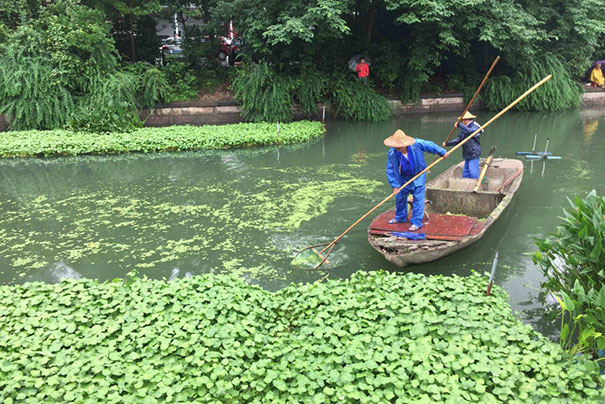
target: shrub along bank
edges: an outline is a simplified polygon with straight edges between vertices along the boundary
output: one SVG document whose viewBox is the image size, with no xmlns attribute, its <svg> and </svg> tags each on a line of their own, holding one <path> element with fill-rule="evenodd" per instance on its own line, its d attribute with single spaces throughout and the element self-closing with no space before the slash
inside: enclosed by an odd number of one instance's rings
<svg viewBox="0 0 605 404">
<path fill-rule="evenodd" d="M 475 274 L 468 278 L 359 272 L 351 280 L 291 286 L 273 294 L 234 277 L 204 275 L 170 282 L 134 278 L 104 283 L 91 280 L 71 280 L 56 284 L 33 283 L 0 287 L 0 308 L 3 314 L 0 337 L 0 402 L 200 402 L 258 403 L 262 402 L 371 403 L 487 402 L 491 403 L 564 402 L 598 403 L 605 399 L 596 363 L 564 352 L 561 347 L 521 323 L 512 313 L 505 293 L 497 287 L 491 297 L 484 297 L 486 279 Z"/>
<path fill-rule="evenodd" d="M 578 197 L 569 201 L 570 207 L 564 210 L 564 217 L 554 233 L 548 239 L 536 240 L 539 250 L 533 255 L 533 261 L 540 266 L 545 278 L 544 287 L 554 294 L 561 307 L 561 332 L 560 336 L 562 345 L 573 354 L 577 352 L 587 352 L 596 357 L 601 350 L 605 350 L 605 246 L 605 198 L 597 196 L 596 191 L 592 190 L 583 200 Z"/>
<path fill-rule="evenodd" d="M 36 131 L 15 131 L 3 133 L 0 139 L 0 156 L 5 157 L 43 156 L 141 152 L 148 152 L 178 150 L 191 150 L 241 147 L 281 143 L 285 144 L 304 142 L 321 136 L 324 131 L 320 122 L 299 121 L 281 125 L 278 136 L 275 123 L 246 123 L 218 126 L 211 125 L 203 126 L 176 126 L 160 128 L 142 128 L 123 133 L 104 133 L 72 132 L 64 130 Z"/>
</svg>

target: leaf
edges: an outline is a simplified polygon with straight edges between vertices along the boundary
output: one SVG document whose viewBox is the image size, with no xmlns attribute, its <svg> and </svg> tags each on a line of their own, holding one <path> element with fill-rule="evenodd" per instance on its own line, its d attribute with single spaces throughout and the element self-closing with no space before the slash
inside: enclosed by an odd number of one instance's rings
<svg viewBox="0 0 605 404">
<path fill-rule="evenodd" d="M 590 253 L 590 258 L 594 260 L 598 260 L 602 252 L 602 242 L 600 236 L 596 241 L 592 250 Z"/>
<path fill-rule="evenodd" d="M 563 310 L 567 310 L 571 312 L 573 312 L 575 308 L 575 306 L 574 302 L 565 292 L 561 291 L 561 293 L 562 299 L 565 304 L 563 308 Z"/>
<path fill-rule="evenodd" d="M 562 342 L 567 341 L 567 338 L 569 334 L 569 324 L 565 323 L 562 327 L 561 332 L 560 339 Z"/>
<path fill-rule="evenodd" d="M 601 310 L 605 311 L 605 285 L 602 285 L 600 290 L 596 298 L 596 300 L 595 302 L 597 306 L 601 308 Z"/>
</svg>

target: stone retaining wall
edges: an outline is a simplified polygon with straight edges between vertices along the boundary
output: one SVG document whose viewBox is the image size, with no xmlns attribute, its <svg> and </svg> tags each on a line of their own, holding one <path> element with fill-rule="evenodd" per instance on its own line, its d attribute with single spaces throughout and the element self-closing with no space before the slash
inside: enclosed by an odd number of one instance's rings
<svg viewBox="0 0 605 404">
<path fill-rule="evenodd" d="M 236 103 L 222 102 L 212 104 L 190 101 L 192 102 L 159 105 L 153 109 L 141 111 L 140 116 L 146 121 L 145 126 L 160 126 L 190 124 L 194 125 L 209 124 L 241 123 L 240 108 Z M 455 111 L 463 110 L 466 105 L 461 94 L 457 94 L 439 97 L 428 97 L 422 98 L 416 103 L 405 104 L 398 100 L 389 100 L 393 106 L 397 115 L 412 113 Z M 295 119 L 305 118 L 300 105 L 293 105 L 293 115 Z M 324 105 L 318 103 L 316 115 L 312 118 L 320 119 Z M 329 107 L 326 108 L 326 116 L 333 117 Z"/>
<path fill-rule="evenodd" d="M 582 95 L 582 106 L 588 107 L 590 108 L 601 107 L 605 108 L 605 90 L 600 90 L 596 89 L 591 91 L 588 91 Z"/>
</svg>

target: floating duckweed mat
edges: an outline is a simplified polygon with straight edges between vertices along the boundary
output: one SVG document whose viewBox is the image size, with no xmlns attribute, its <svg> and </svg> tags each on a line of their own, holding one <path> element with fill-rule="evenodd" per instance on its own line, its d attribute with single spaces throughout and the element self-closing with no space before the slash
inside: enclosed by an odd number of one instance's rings
<svg viewBox="0 0 605 404">
<path fill-rule="evenodd" d="M 250 285 L 235 277 L 205 275 L 170 282 L 141 279 L 103 283 L 90 280 L 71 280 L 56 284 L 33 283 L 0 287 L 0 359 L 0 402 L 38 403 L 43 402 L 112 403 L 116 402 L 277 403 L 286 402 L 325 403 L 453 403 L 474 402 L 497 403 L 602 403 L 605 399 L 597 364 L 582 357 L 571 357 L 557 345 L 514 318 L 504 291 L 496 287 L 489 298 L 483 295 L 488 280 L 475 274 L 468 278 L 358 272 L 351 280 L 289 286 L 274 294 Z"/>
<path fill-rule="evenodd" d="M 244 123 L 218 126 L 214 125 L 198 126 L 175 126 L 159 128 L 140 128 L 132 132 L 103 134 L 83 132 L 74 132 L 63 130 L 37 131 L 38 130 L 4 132 L 0 138 L 0 157 L 11 157 L 94 154 L 139 152 L 151 152 L 171 150 L 193 150 L 242 147 L 274 144 L 279 143 L 284 144 L 304 142 L 323 135 L 322 123 L 313 121 L 299 121 L 280 125 L 279 136 L 274 123 Z"/>
<path fill-rule="evenodd" d="M 207 272 L 239 274 L 253 281 L 291 279 L 291 271 L 301 272 L 289 263 L 294 252 L 311 243 L 317 243 L 316 236 L 320 230 L 332 236 L 330 229 L 318 224 L 330 209 L 338 208 L 355 196 L 360 209 L 365 209 L 372 197 L 385 187 L 384 183 L 368 178 L 362 167 L 355 164 L 344 164 L 316 167 L 260 168 L 248 165 L 243 152 L 227 155 L 194 155 L 188 159 L 147 160 L 149 155 L 108 165 L 101 161 L 82 164 L 63 163 L 46 167 L 24 165 L 6 168 L 0 172 L 0 280 L 12 283 L 42 279 L 52 282 L 66 276 L 76 277 L 83 276 L 106 279 L 124 275 L 133 268 L 154 278 L 169 277 L 175 268 L 186 268 L 194 273 Z M 350 220 L 342 218 L 343 227 Z"/>
</svg>

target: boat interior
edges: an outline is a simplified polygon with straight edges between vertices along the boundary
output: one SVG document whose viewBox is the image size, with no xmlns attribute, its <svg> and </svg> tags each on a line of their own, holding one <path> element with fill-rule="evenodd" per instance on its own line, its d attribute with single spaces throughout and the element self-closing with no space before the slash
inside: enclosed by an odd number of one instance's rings
<svg viewBox="0 0 605 404">
<path fill-rule="evenodd" d="M 479 218 L 487 217 L 505 197 L 502 191 L 503 186 L 520 168 L 515 166 L 507 167 L 499 166 L 496 160 L 488 169 L 478 192 L 472 192 L 477 183 L 477 179 L 462 178 L 462 165 L 457 165 L 443 174 L 426 186 L 426 197 L 429 202 L 426 207 L 427 213 L 447 214 L 473 216 Z"/>
</svg>

